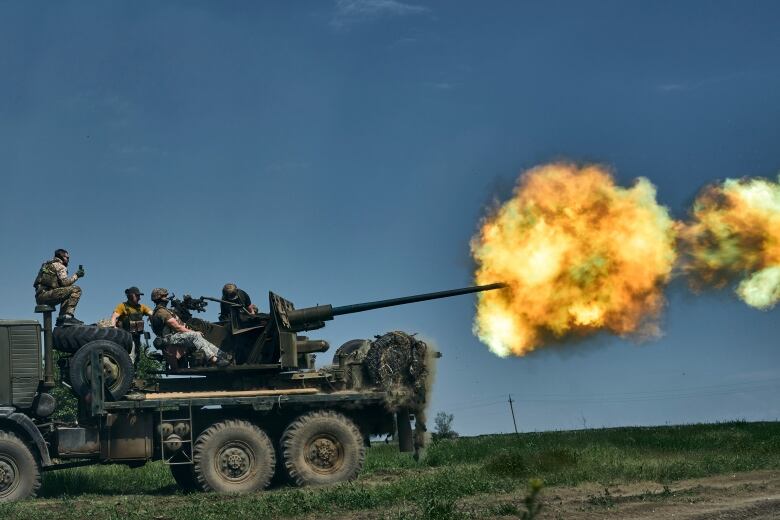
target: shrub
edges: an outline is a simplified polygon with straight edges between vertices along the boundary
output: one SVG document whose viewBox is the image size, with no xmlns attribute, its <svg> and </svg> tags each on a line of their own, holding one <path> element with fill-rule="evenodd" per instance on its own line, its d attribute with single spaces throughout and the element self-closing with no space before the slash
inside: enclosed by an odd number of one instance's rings
<svg viewBox="0 0 780 520">
<path fill-rule="evenodd" d="M 453 439 L 458 437 L 458 434 L 452 428 L 452 424 L 454 420 L 454 415 L 443 412 L 439 412 L 434 419 L 435 429 L 432 435 L 432 440 L 437 441 L 443 439 Z"/>
</svg>

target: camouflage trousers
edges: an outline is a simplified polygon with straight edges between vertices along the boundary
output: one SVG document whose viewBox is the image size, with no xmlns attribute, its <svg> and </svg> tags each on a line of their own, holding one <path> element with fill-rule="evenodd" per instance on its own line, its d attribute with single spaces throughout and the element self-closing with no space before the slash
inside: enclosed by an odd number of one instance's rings
<svg viewBox="0 0 780 520">
<path fill-rule="evenodd" d="M 71 286 L 42 291 L 36 294 L 36 303 L 40 305 L 54 305 L 61 304 L 59 314 L 61 317 L 66 314 L 73 315 L 82 293 L 81 287 L 72 284 Z"/>
<path fill-rule="evenodd" d="M 177 359 L 181 357 L 181 350 L 185 351 L 191 349 L 202 352 L 207 360 L 215 357 L 219 360 L 227 358 L 227 354 L 204 338 L 199 332 L 192 331 L 190 332 L 180 332 L 168 335 L 165 339 L 169 347 L 176 352 Z"/>
</svg>

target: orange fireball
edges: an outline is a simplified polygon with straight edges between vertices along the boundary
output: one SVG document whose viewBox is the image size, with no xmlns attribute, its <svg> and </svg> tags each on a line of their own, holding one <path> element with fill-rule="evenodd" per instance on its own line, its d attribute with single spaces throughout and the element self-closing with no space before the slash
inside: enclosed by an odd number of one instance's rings
<svg viewBox="0 0 780 520">
<path fill-rule="evenodd" d="M 668 282 L 675 260 L 675 225 L 666 208 L 657 204 L 655 188 L 647 179 L 639 178 L 631 188 L 618 187 L 609 172 L 602 167 L 555 163 L 534 168 L 521 176 L 511 199 L 484 220 L 478 233 L 471 241 L 471 252 L 477 264 L 476 283 L 507 282 L 509 289 L 479 294 L 474 333 L 498 355 L 523 355 L 553 340 L 605 330 L 624 335 L 640 332 L 650 334 L 657 333 L 656 320 L 664 304 L 663 287 Z"/>
<path fill-rule="evenodd" d="M 736 290 L 739 297 L 748 304 L 759 309 L 770 309 L 780 300 L 780 182 L 759 178 L 744 178 L 739 180 L 731 179 L 706 187 L 699 195 L 694 203 L 691 222 L 685 227 L 682 235 L 686 253 L 684 268 L 694 288 L 699 289 L 709 286 L 723 287 L 733 280 L 739 280 Z"/>
</svg>

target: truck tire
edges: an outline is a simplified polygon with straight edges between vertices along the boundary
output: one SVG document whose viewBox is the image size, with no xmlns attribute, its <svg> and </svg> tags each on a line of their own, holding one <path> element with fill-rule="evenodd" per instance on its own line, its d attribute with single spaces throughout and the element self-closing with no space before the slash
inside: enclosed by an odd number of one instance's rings
<svg viewBox="0 0 780 520">
<path fill-rule="evenodd" d="M 200 489 L 198 481 L 194 471 L 194 468 L 192 464 L 171 464 L 169 467 L 173 477 L 182 492 L 193 492 Z"/>
<path fill-rule="evenodd" d="M 281 445 L 285 468 L 291 481 L 299 486 L 325 485 L 352 480 L 357 477 L 365 460 L 365 447 L 362 434 L 353 421 L 342 414 L 332 411 L 315 411 L 300 416 L 288 426 L 282 436 Z"/>
<path fill-rule="evenodd" d="M 74 353 L 84 345 L 96 340 L 103 340 L 110 341 L 119 345 L 124 348 L 129 352 L 132 349 L 133 341 L 132 335 L 127 331 L 123 329 L 111 327 L 103 328 L 95 326 L 79 325 L 75 326 L 55 327 L 53 330 L 53 346 L 56 350 L 69 353 Z"/>
<path fill-rule="evenodd" d="M 74 392 L 81 397 L 85 397 L 91 393 L 91 352 L 96 351 L 102 353 L 104 362 L 104 376 L 107 389 L 106 400 L 117 400 L 123 397 L 129 390 L 133 382 L 134 372 L 133 364 L 127 351 L 118 344 L 105 340 L 95 340 L 84 345 L 70 358 L 69 371 L 70 383 Z"/>
<path fill-rule="evenodd" d="M 12 433 L 0 431 L 0 503 L 14 501 L 35 496 L 41 484 L 40 464 L 27 445 L 18 437 Z"/>
<path fill-rule="evenodd" d="M 200 489 L 204 491 L 214 491 L 220 493 L 244 493 L 262 490 L 268 486 L 273 476 L 276 463 L 275 450 L 269 438 L 263 430 L 245 420 L 227 420 L 212 425 L 197 437 L 193 453 L 194 471 Z"/>
</svg>

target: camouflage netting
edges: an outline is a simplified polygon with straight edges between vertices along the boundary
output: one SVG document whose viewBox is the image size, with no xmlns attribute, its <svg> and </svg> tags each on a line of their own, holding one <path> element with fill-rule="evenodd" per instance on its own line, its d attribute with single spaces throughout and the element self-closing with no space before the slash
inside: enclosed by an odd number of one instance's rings
<svg viewBox="0 0 780 520">
<path fill-rule="evenodd" d="M 388 407 L 394 411 L 403 407 L 419 410 L 424 409 L 428 389 L 430 354 L 427 344 L 404 332 L 394 331 L 375 338 L 365 354 L 364 365 L 370 381 L 388 392 Z"/>
<path fill-rule="evenodd" d="M 100 320 L 94 325 L 100 328 L 109 328 L 115 326 L 111 323 L 110 318 L 105 318 Z"/>
</svg>

